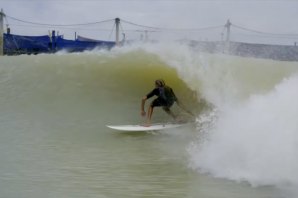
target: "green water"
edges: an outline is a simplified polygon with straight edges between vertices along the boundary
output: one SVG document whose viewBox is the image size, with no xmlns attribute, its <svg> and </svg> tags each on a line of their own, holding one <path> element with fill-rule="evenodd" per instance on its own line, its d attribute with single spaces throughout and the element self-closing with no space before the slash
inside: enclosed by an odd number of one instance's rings
<svg viewBox="0 0 298 198">
<path fill-rule="evenodd" d="M 211 108 L 208 103 L 198 99 L 201 93 L 193 88 L 202 86 L 199 80 L 191 85 L 176 72 L 179 70 L 168 65 L 155 55 L 134 49 L 132 52 L 115 53 L 109 52 L 97 52 L 78 54 L 69 54 L 5 57 L 0 59 L 0 107 L 0 198 L 105 198 L 159 197 L 180 198 L 218 198 L 266 198 L 283 197 L 282 193 L 273 186 L 263 186 L 253 187 L 247 182 L 238 182 L 222 178 L 217 178 L 189 167 L 189 146 L 199 135 L 199 126 L 195 125 L 166 131 L 135 134 L 131 133 L 120 133 L 107 128 L 106 124 L 131 124 L 143 122 L 144 118 L 140 117 L 140 104 L 142 96 L 152 89 L 155 78 L 164 78 L 166 82 L 173 87 L 177 95 L 185 104 L 189 108 L 199 116 L 202 111 Z M 171 119 L 161 110 L 157 108 L 152 121 L 168 121 Z M 175 105 L 173 109 L 176 114 L 183 115 Z"/>
</svg>

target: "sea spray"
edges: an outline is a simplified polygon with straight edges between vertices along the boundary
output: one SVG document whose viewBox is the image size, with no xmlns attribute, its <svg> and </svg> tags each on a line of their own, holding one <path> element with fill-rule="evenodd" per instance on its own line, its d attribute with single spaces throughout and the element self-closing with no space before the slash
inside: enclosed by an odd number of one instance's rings
<svg viewBox="0 0 298 198">
<path fill-rule="evenodd" d="M 218 112 L 218 119 L 213 127 L 208 128 L 208 139 L 202 143 L 198 142 L 193 142 L 188 149 L 191 157 L 191 164 L 194 169 L 209 173 L 217 177 L 227 178 L 238 181 L 246 181 L 255 186 L 262 185 L 275 185 L 277 186 L 292 185 L 298 186 L 298 159 L 297 155 L 298 147 L 298 127 L 297 123 L 298 111 L 298 104 L 297 100 L 298 94 L 297 88 L 298 80 L 298 76 L 296 75 L 284 80 L 268 93 L 261 95 L 253 95 L 246 100 L 236 105 L 227 107 Z"/>
</svg>

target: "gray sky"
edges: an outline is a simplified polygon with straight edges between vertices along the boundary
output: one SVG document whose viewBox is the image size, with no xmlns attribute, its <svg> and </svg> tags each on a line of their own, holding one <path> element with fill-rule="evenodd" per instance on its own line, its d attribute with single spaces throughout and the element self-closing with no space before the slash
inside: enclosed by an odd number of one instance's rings
<svg viewBox="0 0 298 198">
<path fill-rule="evenodd" d="M 126 35 L 126 39 L 139 39 L 145 28 L 124 23 L 123 21 L 131 22 L 139 25 L 164 28 L 162 32 L 150 32 L 154 29 L 149 29 L 149 38 L 161 37 L 162 33 L 165 37 L 176 36 L 183 38 L 190 38 L 198 40 L 220 40 L 225 37 L 221 33 L 225 33 L 223 27 L 229 18 L 233 25 L 240 27 L 265 33 L 274 33 L 272 34 L 262 34 L 245 30 L 232 26 L 231 35 L 232 40 L 266 43 L 270 42 L 274 43 L 291 44 L 298 41 L 298 0 L 0 0 L 0 6 L 8 16 L 7 21 L 11 28 L 12 34 L 29 35 L 43 35 L 48 34 L 48 30 L 55 29 L 67 39 L 74 39 L 74 32 L 82 36 L 105 40 L 114 40 L 114 26 L 113 21 L 86 26 L 68 27 L 60 27 L 40 26 L 18 22 L 8 17 L 14 17 L 26 21 L 47 24 L 77 24 L 104 21 L 118 17 L 122 20 L 121 25 L 121 29 Z M 206 27 L 219 27 L 208 31 L 198 30 Z M 279 34 L 291 34 L 289 35 L 277 35 Z"/>
</svg>

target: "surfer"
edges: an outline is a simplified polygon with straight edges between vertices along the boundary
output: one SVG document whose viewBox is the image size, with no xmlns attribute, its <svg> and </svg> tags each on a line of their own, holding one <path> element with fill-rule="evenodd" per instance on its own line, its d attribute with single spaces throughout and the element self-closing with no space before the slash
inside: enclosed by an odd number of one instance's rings
<svg viewBox="0 0 298 198">
<path fill-rule="evenodd" d="M 178 106 L 191 115 L 194 116 L 191 112 L 185 109 L 181 103 L 180 103 L 171 87 L 167 86 L 163 80 L 159 79 L 155 81 L 155 88 L 145 96 L 142 98 L 141 107 L 141 115 L 144 116 L 146 115 L 144 108 L 146 100 L 154 96 L 154 95 L 158 97 L 157 98 L 153 100 L 148 109 L 147 116 L 147 121 L 146 125 L 150 126 L 151 122 L 151 119 L 153 112 L 154 107 L 162 107 L 165 112 L 171 116 L 176 120 L 177 120 L 177 118 L 175 114 L 170 110 L 170 107 L 176 102 Z"/>
</svg>

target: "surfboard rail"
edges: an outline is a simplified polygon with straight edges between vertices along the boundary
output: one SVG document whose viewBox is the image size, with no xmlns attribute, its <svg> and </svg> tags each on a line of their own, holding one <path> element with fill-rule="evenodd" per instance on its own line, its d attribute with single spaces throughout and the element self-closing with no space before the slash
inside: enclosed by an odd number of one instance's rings
<svg viewBox="0 0 298 198">
<path fill-rule="evenodd" d="M 175 128 L 180 127 L 186 124 L 184 123 L 154 123 L 149 126 L 145 126 L 140 124 L 130 125 L 106 125 L 107 127 L 115 130 L 124 131 L 151 131 L 162 130 Z"/>
</svg>

